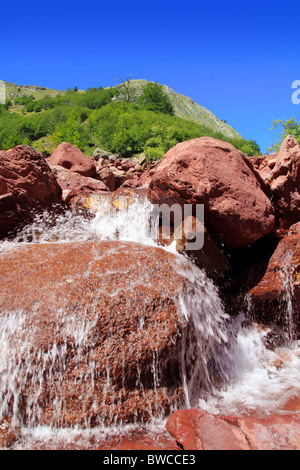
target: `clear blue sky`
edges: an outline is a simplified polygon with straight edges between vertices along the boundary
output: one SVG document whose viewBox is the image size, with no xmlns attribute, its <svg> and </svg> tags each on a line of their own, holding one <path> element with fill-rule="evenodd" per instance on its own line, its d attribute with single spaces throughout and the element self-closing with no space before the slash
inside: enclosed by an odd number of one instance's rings
<svg viewBox="0 0 300 470">
<path fill-rule="evenodd" d="M 117 84 L 116 77 L 130 75 L 134 78 L 144 78 L 168 85 L 178 92 L 188 96 L 229 123 L 245 138 L 256 140 L 264 153 L 277 134 L 269 130 L 274 120 L 300 116 L 300 106 L 292 103 L 292 82 L 300 79 L 300 4 L 296 1 L 270 0 L 234 1 L 144 1 L 119 0 L 107 2 L 87 0 L 83 2 L 56 1 L 2 2 L 1 11 L 0 79 L 23 85 L 34 84 L 51 88 L 62 89 L 76 86 L 80 89 L 96 86 L 113 86 Z"/>
</svg>

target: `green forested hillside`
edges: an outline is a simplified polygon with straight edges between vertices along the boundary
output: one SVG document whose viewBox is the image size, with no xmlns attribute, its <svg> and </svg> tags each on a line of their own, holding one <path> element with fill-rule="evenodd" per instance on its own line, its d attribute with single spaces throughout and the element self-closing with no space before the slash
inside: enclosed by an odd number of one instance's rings
<svg viewBox="0 0 300 470">
<path fill-rule="evenodd" d="M 35 87 L 21 87 L 11 84 L 5 105 L 0 105 L 0 149 L 8 149 L 18 144 L 28 144 L 38 149 L 45 155 L 49 154 L 60 142 L 65 141 L 77 146 L 89 156 L 95 147 L 100 147 L 112 153 L 117 153 L 121 156 L 128 157 L 144 152 L 152 159 L 160 159 L 169 148 L 184 140 L 206 135 L 230 142 L 249 156 L 260 152 L 255 141 L 246 141 L 230 127 L 231 131 L 219 124 L 213 125 L 212 120 L 205 120 L 205 112 L 202 120 L 186 114 L 184 118 L 179 116 L 178 108 L 179 98 L 172 98 L 172 94 L 166 92 L 166 87 L 146 81 L 133 81 L 110 88 L 92 88 L 86 91 L 68 90 L 62 92 Z M 181 101 L 187 110 L 184 100 Z"/>
</svg>

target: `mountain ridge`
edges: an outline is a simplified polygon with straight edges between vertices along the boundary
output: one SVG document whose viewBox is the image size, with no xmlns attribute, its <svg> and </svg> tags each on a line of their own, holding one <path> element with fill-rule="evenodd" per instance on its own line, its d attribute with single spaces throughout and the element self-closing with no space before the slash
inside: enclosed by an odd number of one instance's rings
<svg viewBox="0 0 300 470">
<path fill-rule="evenodd" d="M 174 114 L 179 117 L 198 124 L 207 126 L 216 132 L 222 132 L 226 137 L 233 138 L 242 138 L 242 136 L 232 127 L 220 119 L 209 110 L 196 102 L 191 98 L 177 92 L 169 86 L 164 84 L 158 84 L 162 86 L 162 90 L 167 94 L 173 105 L 174 109 Z M 60 90 L 34 85 L 20 85 L 0 80 L 5 84 L 6 92 L 6 98 L 11 100 L 25 94 L 33 94 L 37 100 L 47 95 L 52 96 L 65 93 L 69 90 Z M 149 83 L 158 83 L 153 81 L 149 81 L 145 79 L 131 79 L 130 82 L 131 86 L 135 89 L 135 97 L 142 93 L 143 88 Z M 118 88 L 122 87 L 122 83 L 114 86 L 104 88 Z M 86 93 L 88 90 L 78 90 L 79 93 Z"/>
</svg>

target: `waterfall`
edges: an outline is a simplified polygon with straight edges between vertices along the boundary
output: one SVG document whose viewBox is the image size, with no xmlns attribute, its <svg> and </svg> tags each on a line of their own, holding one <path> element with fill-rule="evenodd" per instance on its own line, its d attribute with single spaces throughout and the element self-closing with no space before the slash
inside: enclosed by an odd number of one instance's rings
<svg viewBox="0 0 300 470">
<path fill-rule="evenodd" d="M 284 325 L 283 326 L 288 342 L 292 345 L 295 340 L 295 330 L 293 317 L 294 317 L 293 299 L 294 289 L 293 284 L 293 280 L 294 268 L 291 254 L 288 253 L 283 261 L 279 274 L 281 279 L 283 296 L 282 303 L 285 309 L 286 314 L 283 320 Z"/>
<path fill-rule="evenodd" d="M 179 302 L 183 323 L 179 359 L 183 396 L 182 407 L 189 408 L 199 406 L 209 412 L 227 414 L 251 413 L 256 410 L 267 412 L 277 408 L 289 397 L 300 392 L 300 386 L 297 379 L 300 368 L 300 354 L 298 348 L 270 352 L 263 343 L 268 329 L 261 329 L 255 324 L 245 325 L 243 311 L 235 318 L 229 317 L 225 311 L 216 286 L 205 274 L 182 255 L 176 253 L 175 246 L 162 248 L 173 253 L 178 257 L 179 274 L 188 280 L 188 288 L 180 297 Z M 0 254 L 30 243 L 64 243 L 72 241 L 105 240 L 131 241 L 146 245 L 157 246 L 155 237 L 158 221 L 153 216 L 151 203 L 145 198 L 138 198 L 120 210 L 104 198 L 99 201 L 94 217 L 88 218 L 77 212 L 68 211 L 55 217 L 47 212 L 36 217 L 33 223 L 15 236 L 0 243 Z M 46 371 L 49 377 L 61 368 L 61 380 L 56 381 L 51 392 L 58 416 L 63 403 L 55 400 L 55 387 L 62 387 L 67 343 L 58 345 L 54 343 L 47 353 L 37 355 L 30 340 L 32 332 L 26 330 L 25 315 L 20 312 L 2 312 L 0 343 L 0 417 L 9 413 L 17 420 L 23 376 L 32 381 L 34 392 L 23 405 L 27 407 L 26 417 L 28 426 L 39 424 L 40 408 L 39 397 Z M 88 322 L 66 321 L 62 310 L 57 327 L 70 339 L 75 354 L 81 355 L 86 354 L 87 331 L 93 326 Z M 282 273 L 288 298 L 288 315 L 291 319 L 291 303 L 292 287 L 288 273 Z M 159 364 L 154 350 L 152 368 L 154 389 L 159 381 Z M 88 370 L 90 386 L 89 394 L 93 389 L 94 365 L 91 361 Z M 15 342 L 19 342 L 18 355 L 13 354 Z M 284 355 L 288 358 L 278 366 L 279 358 Z M 107 369 L 107 386 L 111 374 Z M 58 417 L 58 426 L 63 426 Z M 87 429 L 91 423 L 86 423 Z"/>
</svg>

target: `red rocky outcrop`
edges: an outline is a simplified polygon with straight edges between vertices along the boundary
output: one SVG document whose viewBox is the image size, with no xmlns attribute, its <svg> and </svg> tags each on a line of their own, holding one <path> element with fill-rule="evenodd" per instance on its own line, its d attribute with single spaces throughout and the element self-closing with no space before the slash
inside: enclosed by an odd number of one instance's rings
<svg viewBox="0 0 300 470">
<path fill-rule="evenodd" d="M 279 243 L 270 260 L 265 274 L 259 283 L 250 291 L 250 295 L 253 306 L 253 312 L 260 321 L 278 323 L 291 337 L 300 335 L 300 240 L 300 235 L 297 233 L 284 237 Z"/>
<path fill-rule="evenodd" d="M 45 423 L 51 425 L 66 426 L 83 425 L 92 426 L 102 422 L 148 420 L 151 415 L 169 413 L 171 407 L 180 400 L 181 395 L 178 363 L 180 335 L 183 320 L 179 308 L 179 297 L 189 282 L 177 272 L 182 262 L 174 255 L 158 248 L 143 246 L 135 243 L 103 242 L 95 242 L 52 244 L 37 244 L 22 246 L 2 253 L 0 263 L 0 303 L 2 331 L 10 331 L 9 326 L 13 320 L 14 333 L 6 338 L 9 349 L 13 348 L 14 354 L 8 357 L 8 367 L 18 368 L 18 396 L 14 397 L 14 386 L 8 390 L 8 404 L 13 402 L 22 423 Z"/>
<path fill-rule="evenodd" d="M 52 166 L 56 166 L 58 165 L 63 167 L 66 169 L 79 174 L 86 177 L 91 177 L 95 176 L 96 168 L 92 159 L 83 154 L 77 147 L 66 142 L 62 142 L 53 152 L 49 158 L 49 164 Z"/>
<path fill-rule="evenodd" d="M 265 193 L 264 183 L 255 173 L 250 163 L 244 155 L 231 144 L 207 137 L 203 137 L 184 142 L 178 144 L 167 152 L 162 161 L 157 167 L 149 186 L 149 197 L 152 202 L 158 204 L 166 203 L 170 206 L 176 203 L 183 204 L 204 204 L 205 218 L 205 226 L 213 239 L 231 247 L 240 248 L 253 243 L 273 230 L 275 226 L 275 215 L 271 202 Z"/>
<path fill-rule="evenodd" d="M 289 135 L 285 139 L 282 144 L 279 152 L 276 158 L 275 164 L 269 178 L 269 181 L 281 228 L 287 229 L 293 224 L 299 221 L 300 217 L 300 147 L 298 142 L 293 136 Z"/>
<path fill-rule="evenodd" d="M 68 170 L 61 166 L 57 165 L 55 166 L 51 166 L 51 169 L 59 185 L 64 192 L 68 191 L 74 195 L 83 196 L 87 196 L 95 193 L 99 193 L 108 192 L 109 190 L 106 184 L 102 181 L 98 179 L 93 178 L 80 175 L 79 173 Z"/>
<path fill-rule="evenodd" d="M 249 159 L 260 176 L 270 188 L 273 202 L 275 207 L 280 228 L 286 230 L 293 224 L 297 223 L 300 218 L 300 146 L 296 139 L 292 135 L 288 135 L 284 140 L 278 153 L 263 156 Z"/>
<path fill-rule="evenodd" d="M 45 159 L 36 151 L 30 147 L 25 145 L 19 145 L 8 151 L 0 151 L 0 235 L 4 236 L 19 225 L 32 219 L 33 213 L 40 210 L 49 209 L 55 205 L 60 204 L 62 192 Z"/>
</svg>

